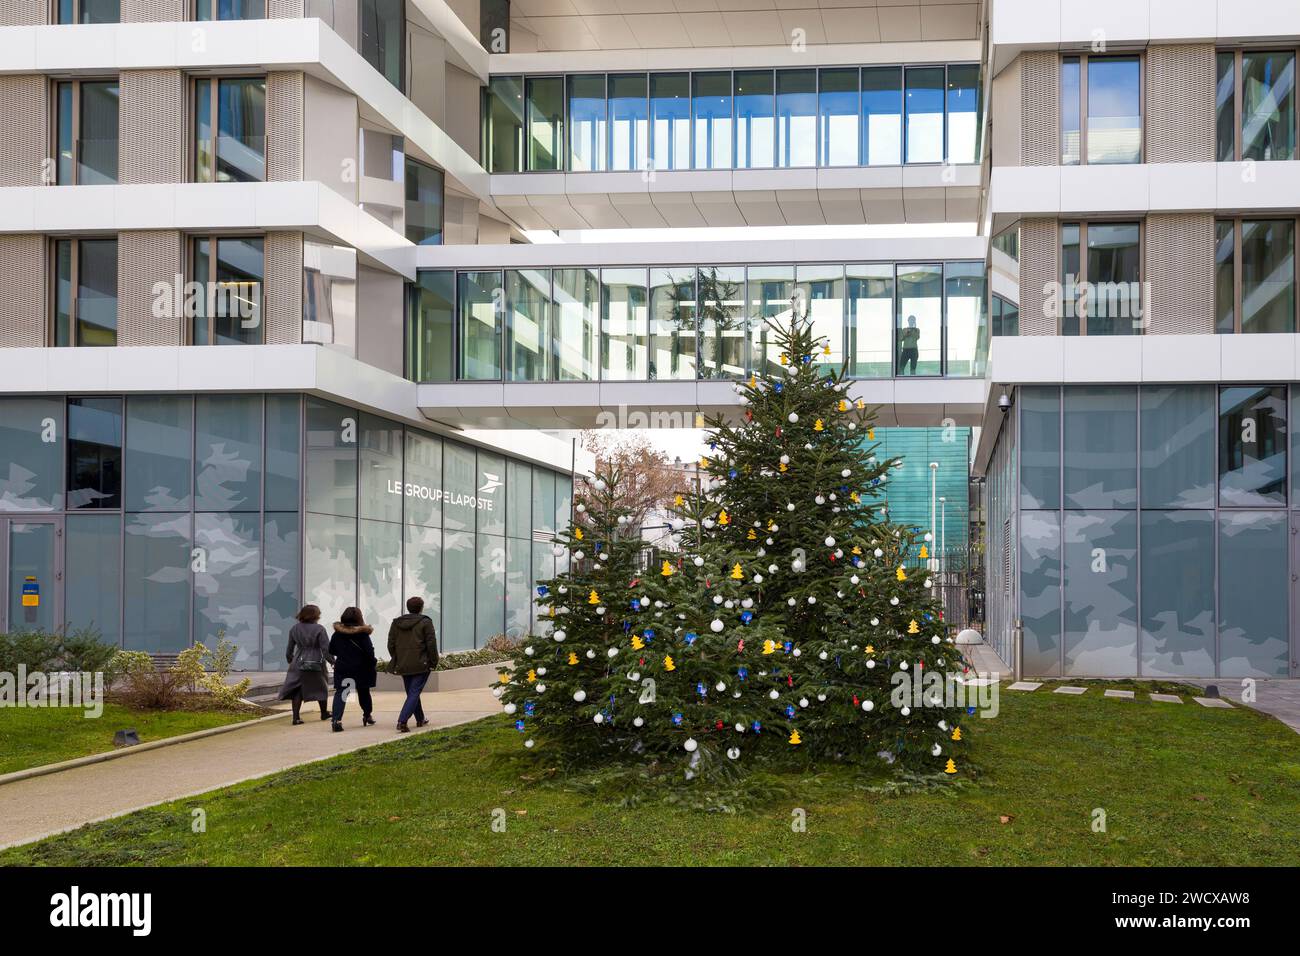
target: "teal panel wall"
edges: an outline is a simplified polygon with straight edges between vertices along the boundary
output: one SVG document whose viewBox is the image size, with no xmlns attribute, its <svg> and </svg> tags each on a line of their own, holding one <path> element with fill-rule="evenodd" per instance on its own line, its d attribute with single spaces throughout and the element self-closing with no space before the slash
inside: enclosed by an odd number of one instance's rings
<svg viewBox="0 0 1300 956">
<path fill-rule="evenodd" d="M 931 461 L 939 464 L 936 480 L 936 497 L 946 497 L 946 524 L 945 543 L 950 552 L 966 548 L 968 532 L 970 428 L 916 427 L 875 428 L 876 456 L 882 460 L 893 457 L 901 457 L 902 467 L 894 469 L 887 483 L 884 497 L 890 520 L 927 529 L 930 523 Z M 944 506 L 936 505 L 936 514 Z M 939 521 L 936 517 L 936 538 Z"/>
</svg>

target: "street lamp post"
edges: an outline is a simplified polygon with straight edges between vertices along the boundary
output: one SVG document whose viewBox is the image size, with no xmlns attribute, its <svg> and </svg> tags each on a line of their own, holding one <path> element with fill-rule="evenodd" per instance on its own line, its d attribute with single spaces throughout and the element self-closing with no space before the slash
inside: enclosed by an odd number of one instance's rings
<svg viewBox="0 0 1300 956">
<path fill-rule="evenodd" d="M 936 529 L 936 499 L 938 462 L 933 461 L 928 464 L 931 471 L 931 517 L 929 533 L 931 548 L 937 543 Z M 932 571 L 938 564 L 932 554 L 929 565 Z"/>
</svg>

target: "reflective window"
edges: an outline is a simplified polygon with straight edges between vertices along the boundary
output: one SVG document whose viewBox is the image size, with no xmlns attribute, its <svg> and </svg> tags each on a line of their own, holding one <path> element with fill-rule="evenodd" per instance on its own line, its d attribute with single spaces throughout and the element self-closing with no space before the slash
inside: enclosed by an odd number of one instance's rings
<svg viewBox="0 0 1300 956">
<path fill-rule="evenodd" d="M 443 629 L 440 635 L 440 645 L 443 652 L 472 649 L 474 644 L 476 561 L 475 534 L 462 532 L 445 532 L 443 541 L 442 564 L 442 619 Z"/>
<path fill-rule="evenodd" d="M 519 640 L 530 632 L 530 623 L 533 587 L 531 568 L 532 542 L 528 539 L 508 538 L 506 542 L 506 558 L 505 625 L 504 634 L 513 640 Z"/>
<path fill-rule="evenodd" d="M 357 556 L 358 534 L 356 518 L 310 513 L 305 516 L 304 600 L 321 606 L 323 614 L 328 609 L 340 609 L 357 605 Z M 386 656 L 382 640 L 376 646 L 376 651 Z"/>
<path fill-rule="evenodd" d="M 117 301 L 118 257 L 116 239 L 66 239 L 56 241 L 54 251 L 55 265 L 54 312 L 55 314 L 55 346 L 111 346 L 117 343 L 118 305 Z"/>
<path fill-rule="evenodd" d="M 405 499 L 403 519 L 406 524 L 433 528 L 440 527 L 442 522 L 443 446 L 440 439 L 415 430 L 411 429 L 406 432 L 405 445 Z"/>
<path fill-rule="evenodd" d="M 990 336 L 1014 336 L 1019 334 L 1018 325 L 1019 310 L 1017 304 L 1005 299 L 1000 296 L 994 295 L 990 305 Z"/>
<path fill-rule="evenodd" d="M 1144 387 L 1140 392 L 1141 422 L 1141 505 L 1145 508 L 1213 508 L 1215 493 L 1215 436 L 1216 430 L 1215 391 L 1212 386 Z"/>
<path fill-rule="evenodd" d="M 357 254 L 354 248 L 304 240 L 303 245 L 302 334 L 304 343 L 331 345 L 349 355 L 355 354 L 356 341 L 357 285 Z"/>
<path fill-rule="evenodd" d="M 1087 160 L 1089 164 L 1136 163 L 1141 162 L 1141 97 L 1140 62 L 1138 56 L 1109 56 L 1105 57 L 1089 57 L 1087 61 Z"/>
<path fill-rule="evenodd" d="M 302 552 L 301 517 L 298 512 L 268 512 L 264 514 L 262 540 L 263 559 L 262 628 L 262 669 L 273 669 L 281 666 L 288 644 L 288 634 L 295 622 L 294 616 L 302 604 L 302 583 L 301 558 Z"/>
<path fill-rule="evenodd" d="M 455 272 L 419 270 L 416 283 L 409 288 L 406 356 L 407 378 L 419 382 L 451 381 L 454 377 Z"/>
<path fill-rule="evenodd" d="M 535 270 L 513 270 L 505 272 L 509 322 L 508 328 L 509 378 L 515 381 L 545 381 L 551 379 L 551 271 L 547 269 Z"/>
<path fill-rule="evenodd" d="M 125 521 L 123 622 L 126 648 L 157 654 L 177 654 L 191 643 L 187 623 L 190 619 L 192 546 L 191 513 L 159 513 L 127 514 Z"/>
<path fill-rule="evenodd" d="M 300 499 L 300 440 L 302 403 L 300 396 L 267 394 L 265 400 L 265 510 L 270 511 L 298 511 Z"/>
<path fill-rule="evenodd" d="M 118 183 L 119 87 L 117 81 L 101 82 L 59 82 L 56 89 L 58 156 L 56 172 L 58 184 L 100 185 Z"/>
<path fill-rule="evenodd" d="M 57 7 L 58 14 L 57 23 L 66 24 L 120 23 L 120 0 L 58 0 Z"/>
<path fill-rule="evenodd" d="M 1137 546 L 1138 514 L 1134 511 L 1065 511 L 1064 516 L 1063 582 L 1064 604 L 1063 676 L 1137 676 Z"/>
<path fill-rule="evenodd" d="M 64 614 L 69 629 L 94 628 L 104 642 L 115 645 L 121 642 L 120 620 L 122 516 L 114 514 L 80 514 L 67 517 L 66 528 Z"/>
<path fill-rule="evenodd" d="M 654 379 L 677 379 L 694 380 L 697 374 L 695 271 L 692 267 L 650 268 L 650 304 L 649 309 L 651 341 L 649 359 L 648 377 Z"/>
<path fill-rule="evenodd" d="M 1091 335 L 1112 334 L 1134 334 L 1140 331 L 1143 305 L 1140 278 L 1140 227 L 1138 223 L 1090 223 L 1087 227 L 1087 268 L 1086 279 L 1089 289 L 1087 333 Z"/>
<path fill-rule="evenodd" d="M 860 99 L 859 72 L 857 68 L 842 69 L 824 69 L 820 71 L 820 85 L 818 96 L 820 155 L 819 163 L 824 166 L 854 166 L 860 164 L 860 144 L 862 139 L 859 129 Z"/>
<path fill-rule="evenodd" d="M 1288 598 L 1289 590 L 1287 517 L 1285 512 L 1219 512 L 1219 677 L 1286 677 L 1289 671 Z"/>
<path fill-rule="evenodd" d="M 500 312 L 504 291 L 502 287 L 503 276 L 500 271 L 459 273 L 460 377 L 464 380 L 498 380 L 502 378 Z"/>
<path fill-rule="evenodd" d="M 0 402 L 0 489 L 0 512 L 61 510 L 63 506 L 62 488 L 64 405 L 62 398 L 2 398 Z"/>
<path fill-rule="evenodd" d="M 262 553 L 261 545 L 262 519 L 258 513 L 196 513 L 194 517 L 194 544 L 203 561 L 193 563 L 193 610 L 192 639 L 214 649 L 223 638 L 235 646 L 235 667 L 243 669 L 260 667 L 261 657 L 261 632 L 260 621 Z"/>
<path fill-rule="evenodd" d="M 355 517 L 357 506 L 358 418 L 356 410 L 309 396 L 306 400 L 306 459 L 303 468 L 306 480 L 306 510 L 313 512 Z"/>
<path fill-rule="evenodd" d="M 1235 74 L 1235 54 L 1231 52 L 1218 52 L 1216 56 L 1216 160 L 1220 162 L 1234 161 L 1236 157 Z"/>
<path fill-rule="evenodd" d="M 773 72 L 768 70 L 736 71 L 734 77 L 736 120 L 736 168 L 771 168 L 774 164 L 775 132 L 774 121 Z"/>
<path fill-rule="evenodd" d="M 1080 299 L 1084 281 L 1080 251 L 1080 240 L 1081 228 L 1079 223 L 1062 223 L 1060 228 L 1061 242 L 1061 257 L 1063 292 L 1061 327 L 1063 335 L 1080 335 L 1080 312 L 1081 306 Z"/>
<path fill-rule="evenodd" d="M 1236 331 L 1235 278 L 1235 227 L 1233 221 L 1220 220 L 1215 223 L 1215 299 L 1216 333 L 1231 333 Z"/>
<path fill-rule="evenodd" d="M 532 516 L 534 533 L 553 533 L 559 530 L 564 530 L 563 526 L 557 529 L 555 522 L 556 504 L 556 474 L 546 469 L 534 468 Z"/>
<path fill-rule="evenodd" d="M 897 342 L 897 375 L 919 375 L 936 376 L 941 374 L 942 340 L 942 264 L 899 264 L 897 274 L 898 305 L 896 338 Z"/>
<path fill-rule="evenodd" d="M 473 635 L 474 646 L 483 646 L 493 637 L 505 631 L 506 540 L 503 536 L 480 533 L 476 539 L 475 623 Z"/>
<path fill-rule="evenodd" d="M 1142 614 L 1140 642 L 1141 672 L 1146 677 L 1210 676 L 1216 673 L 1215 598 L 1215 517 L 1212 511 L 1142 511 L 1141 516 L 1141 592 Z"/>
<path fill-rule="evenodd" d="M 405 236 L 412 243 L 423 245 L 435 245 L 443 243 L 444 195 L 444 177 L 442 171 L 407 157 L 405 161 Z"/>
<path fill-rule="evenodd" d="M 817 165 L 818 100 L 817 71 L 809 70 L 780 70 L 776 72 L 777 165 L 784 168 L 795 167 L 811 167 Z"/>
<path fill-rule="evenodd" d="M 689 169 L 691 144 L 691 110 L 690 75 L 686 73 L 651 74 L 649 80 L 650 116 L 652 145 L 651 150 L 651 164 L 653 169 L 660 170 Z"/>
<path fill-rule="evenodd" d="M 828 371 L 832 369 L 838 370 L 844 365 L 844 267 L 837 265 L 799 265 L 796 270 L 800 312 L 811 321 L 813 334 L 818 340 L 814 361 Z"/>
<path fill-rule="evenodd" d="M 208 78 L 195 80 L 195 182 L 260 182 L 265 180 L 266 106 L 266 77 L 244 77 L 240 78 Z"/>
<path fill-rule="evenodd" d="M 262 397 L 254 395 L 197 395 L 195 401 L 194 510 L 217 512 L 256 511 L 261 510 L 262 486 L 263 407 Z"/>
<path fill-rule="evenodd" d="M 906 146 L 905 161 L 909 163 L 941 163 L 944 159 L 944 99 L 945 71 L 943 67 L 917 67 L 906 69 Z"/>
<path fill-rule="evenodd" d="M 477 525 L 475 511 L 477 500 L 477 461 L 474 449 L 451 442 L 443 442 L 443 486 L 444 490 L 443 513 L 444 528 L 455 531 L 474 531 Z"/>
<path fill-rule="evenodd" d="M 692 74 L 692 106 L 694 121 L 694 155 L 693 166 L 697 169 L 730 168 L 732 164 L 732 99 L 731 74 L 726 72 Z"/>
<path fill-rule="evenodd" d="M 122 454 L 122 398 L 68 398 L 68 456 L 67 509 L 121 509 Z"/>
<path fill-rule="evenodd" d="M 649 124 L 646 74 L 615 74 L 608 77 L 609 91 L 610 156 L 609 169 L 622 171 L 643 170 L 649 166 Z"/>
<path fill-rule="evenodd" d="M 189 511 L 192 502 L 193 402 L 189 396 L 130 396 L 127 401 L 127 415 L 125 435 L 125 501 L 127 511 Z"/>
<path fill-rule="evenodd" d="M 953 262 L 944 264 L 945 282 L 945 308 L 946 374 L 950 376 L 973 377 L 983 375 L 988 353 L 988 330 L 985 323 L 984 302 L 985 281 L 983 263 L 967 262 Z"/>
<path fill-rule="evenodd" d="M 699 312 L 699 350 L 698 369 L 700 378 L 741 378 L 745 373 L 745 331 L 744 304 L 745 272 L 743 267 L 710 267 L 700 267 L 698 274 Z"/>
<path fill-rule="evenodd" d="M 1249 51 L 1242 54 L 1241 63 L 1242 128 L 1241 141 L 1242 160 L 1292 160 L 1296 158 L 1295 126 L 1295 54 L 1291 51 L 1277 53 Z"/>
<path fill-rule="evenodd" d="M 477 470 L 475 483 L 477 510 L 477 533 L 481 534 L 503 535 L 506 529 L 506 505 L 508 490 L 506 483 L 506 460 L 501 456 L 479 449 L 477 453 Z"/>
<path fill-rule="evenodd" d="M 1219 395 L 1219 501 L 1222 506 L 1280 506 L 1286 504 L 1286 478 L 1287 472 L 1285 387 L 1234 386 L 1221 388 Z"/>
<path fill-rule="evenodd" d="M 1020 617 L 1023 627 L 1022 669 L 1026 675 L 1061 676 L 1061 578 L 1062 550 L 1060 513 L 1053 511 L 1022 511 L 1019 516 Z"/>
<path fill-rule="evenodd" d="M 887 378 L 893 375 L 892 348 L 892 333 L 894 322 L 894 268 L 892 263 L 871 263 L 846 266 L 849 351 L 851 361 L 850 374 L 862 378 Z"/>
<path fill-rule="evenodd" d="M 360 44 L 359 51 L 366 60 L 397 89 L 404 90 L 405 0 L 360 0 L 359 10 Z"/>
<path fill-rule="evenodd" d="M 191 342 L 197 345 L 258 344 L 264 340 L 263 320 L 264 240 L 260 237 L 209 237 L 193 239 L 193 279 L 203 291 L 192 303 Z"/>
<path fill-rule="evenodd" d="M 424 613 L 430 617 L 434 623 L 440 647 L 444 644 L 441 613 L 443 583 L 442 578 L 442 532 L 440 528 L 417 526 L 408 524 L 404 530 L 405 545 L 403 575 L 404 597 L 419 596 L 425 600 Z"/>
<path fill-rule="evenodd" d="M 368 620 L 381 626 L 376 626 L 377 650 L 384 645 L 382 624 L 400 616 L 405 610 L 402 600 L 404 590 L 403 573 L 403 544 L 405 536 L 402 524 L 375 520 L 362 519 L 358 523 L 359 532 L 358 551 L 358 594 L 359 604 Z"/>
<path fill-rule="evenodd" d="M 556 568 L 556 560 L 548 544 L 534 541 L 532 548 L 532 580 L 537 583 L 550 583 L 554 577 Z M 551 620 L 546 614 L 546 609 L 539 607 L 534 597 L 532 604 L 532 634 L 545 636 L 551 632 Z"/>
<path fill-rule="evenodd" d="M 902 71 L 901 67 L 872 67 L 862 69 L 863 157 L 866 165 L 899 165 L 903 162 L 902 116 L 903 106 Z"/>
<path fill-rule="evenodd" d="M 487 172 L 496 173 L 512 173 L 522 171 L 524 126 L 522 76 L 492 75 L 484 91 L 482 155 Z M 552 135 L 544 132 L 544 136 Z"/>
<path fill-rule="evenodd" d="M 562 169 L 564 112 L 564 79 L 560 76 L 527 77 L 528 170 L 533 171 L 553 171 Z"/>
<path fill-rule="evenodd" d="M 1064 57 L 1061 62 L 1060 85 L 1061 146 L 1062 151 L 1061 165 L 1078 165 L 1081 157 L 1081 126 L 1080 122 L 1081 102 L 1081 62 L 1079 57 Z"/>
<path fill-rule="evenodd" d="M 1240 253 L 1242 332 L 1295 332 L 1295 220 L 1285 220 L 1241 221 Z"/>
<path fill-rule="evenodd" d="M 1016 405 L 1019 409 L 1019 435 L 1021 455 L 1020 480 L 1020 507 L 1026 509 L 1058 509 L 1061 502 L 1061 408 L 1059 388 L 1054 387 L 1023 387 L 1017 390 Z"/>
<path fill-rule="evenodd" d="M 403 429 L 401 425 L 363 412 L 359 416 L 360 433 L 358 478 L 359 484 L 359 512 L 361 517 L 399 523 L 402 519 L 403 489 Z"/>
<path fill-rule="evenodd" d="M 196 20 L 256 20 L 265 18 L 265 0 L 196 0 Z"/>
<path fill-rule="evenodd" d="M 532 468 L 527 464 L 510 458 L 506 463 L 506 481 L 507 503 L 506 533 L 512 538 L 532 539 L 531 517 L 532 497 Z"/>
<path fill-rule="evenodd" d="M 603 291 L 602 342 L 603 361 L 602 378 L 608 380 L 644 380 L 648 378 L 648 306 L 646 280 L 647 274 L 645 269 L 604 269 L 601 274 Z"/>
<path fill-rule="evenodd" d="M 978 113 L 979 83 L 979 66 L 975 64 L 949 65 L 947 72 L 947 156 L 949 163 L 976 163 L 979 159 L 979 120 Z"/>
<path fill-rule="evenodd" d="M 567 77 L 569 136 L 569 171 L 601 171 L 606 168 L 606 131 L 607 125 L 606 76 L 602 74 L 588 75 L 572 75 Z"/>
<path fill-rule="evenodd" d="M 554 324 L 557 379 L 563 380 L 594 380 L 597 376 L 597 362 L 600 285 L 596 269 L 556 269 L 553 273 Z"/>
<path fill-rule="evenodd" d="M 1063 482 L 1066 508 L 1093 509 L 1131 509 L 1137 507 L 1137 389 L 1099 386 L 1067 387 L 1064 391 L 1064 469 Z"/>
<path fill-rule="evenodd" d="M 792 266 L 753 266 L 748 271 L 749 370 L 760 375 L 780 374 L 784 366 L 781 361 L 782 350 L 777 341 L 772 327 L 787 324 L 790 320 L 795 297 L 794 270 Z"/>
</svg>

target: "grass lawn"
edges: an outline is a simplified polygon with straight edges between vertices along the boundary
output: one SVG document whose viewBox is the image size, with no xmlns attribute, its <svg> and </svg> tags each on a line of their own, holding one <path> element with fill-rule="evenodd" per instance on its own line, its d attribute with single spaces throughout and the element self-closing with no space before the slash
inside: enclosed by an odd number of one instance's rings
<svg viewBox="0 0 1300 956">
<path fill-rule="evenodd" d="M 143 863 L 159 865 L 594 864 L 989 864 L 1298 865 L 1300 855 L 1300 736 L 1273 719 L 1246 709 L 1208 710 L 1189 701 L 1179 705 L 1102 698 L 1098 686 L 1079 698 L 1050 694 L 1051 684 L 1034 693 L 1003 692 L 999 717 L 969 720 L 970 757 L 958 778 L 900 795 L 881 792 L 863 772 L 833 765 L 751 777 L 749 804 L 735 812 L 710 812 L 675 804 L 660 790 L 655 800 L 629 800 L 627 782 L 583 784 L 546 778 L 544 759 L 521 748 L 519 736 L 503 717 L 406 739 L 103 823 L 0 854 L 0 863 L 92 866 Z M 207 833 L 191 834 L 191 807 L 206 809 Z M 492 831 L 493 808 L 505 809 L 506 833 Z M 791 830 L 794 809 L 806 810 L 806 833 Z M 1094 808 L 1106 812 L 1106 832 L 1092 830 Z"/>
<path fill-rule="evenodd" d="M 141 711 L 106 702 L 102 716 L 96 719 L 85 718 L 83 710 L 70 708 L 0 708 L 0 774 L 114 750 L 113 737 L 116 730 L 133 728 L 138 731 L 141 742 L 148 742 L 266 715 L 252 710 L 230 711 Z"/>
</svg>

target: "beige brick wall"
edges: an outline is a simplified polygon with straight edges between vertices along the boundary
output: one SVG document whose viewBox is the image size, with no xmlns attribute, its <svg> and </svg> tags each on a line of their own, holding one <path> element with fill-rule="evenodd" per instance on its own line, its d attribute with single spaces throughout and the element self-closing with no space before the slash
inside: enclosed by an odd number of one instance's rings
<svg viewBox="0 0 1300 956">
<path fill-rule="evenodd" d="M 47 337 L 47 243 L 44 236 L 32 234 L 0 236 L 0 347 L 27 346 L 45 346 Z"/>
<path fill-rule="evenodd" d="M 1021 166 L 1044 166 L 1059 165 L 1060 157 L 1059 58 L 1054 51 L 1022 53 L 1020 110 Z"/>
<path fill-rule="evenodd" d="M 119 126 L 119 181 L 124 184 L 165 184 L 186 182 L 189 178 L 189 158 L 186 132 L 187 102 L 185 77 L 180 70 L 134 70 L 120 73 Z"/>
<path fill-rule="evenodd" d="M 303 237 L 302 233 L 272 232 L 266 234 L 264 244 L 265 270 L 263 320 L 265 324 L 265 342 L 269 344 L 296 344 L 302 342 Z"/>
<path fill-rule="evenodd" d="M 185 276 L 182 234 L 174 230 L 151 230 L 147 231 L 125 231 L 118 234 L 118 344 L 125 346 L 171 346 L 183 344 L 185 319 L 174 310 L 176 276 Z M 155 315 L 156 283 L 162 283 L 172 296 Z"/>
<path fill-rule="evenodd" d="M 1020 335 L 1058 335 L 1059 317 L 1047 315 L 1047 295 L 1043 289 L 1048 282 L 1060 282 L 1060 245 L 1058 223 L 1053 219 L 1026 219 L 1021 221 L 1019 274 L 1020 280 L 1019 328 Z"/>
<path fill-rule="evenodd" d="M 1210 44 L 1151 46 L 1146 55 L 1146 76 L 1145 158 L 1148 163 L 1212 162 L 1215 158 L 1215 114 L 1216 90 L 1215 47 Z"/>
<path fill-rule="evenodd" d="M 49 168 L 51 182 L 53 171 L 46 162 L 50 157 L 50 100 L 48 80 L 40 75 L 0 76 L 0 187 L 42 185 L 42 171 Z"/>
<path fill-rule="evenodd" d="M 1144 250 L 1146 279 L 1150 289 L 1147 334 L 1211 334 L 1215 332 L 1215 303 L 1214 270 L 1215 238 L 1214 216 L 1210 213 L 1150 215 L 1146 221 Z"/>
</svg>

